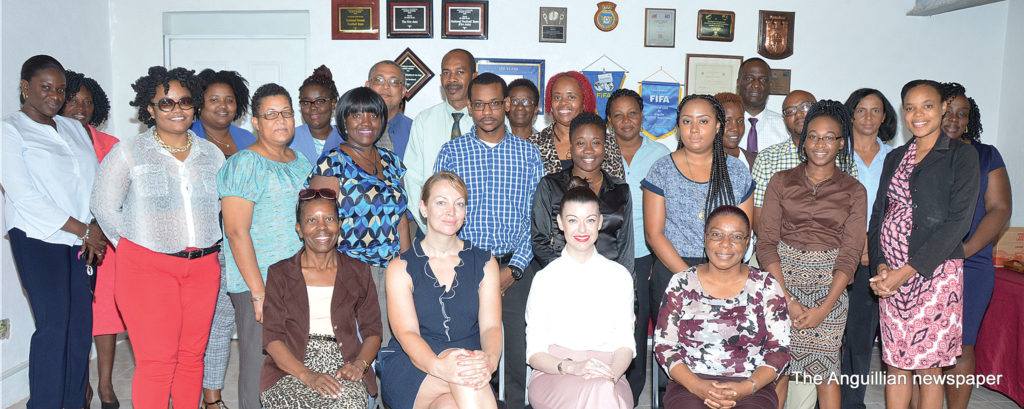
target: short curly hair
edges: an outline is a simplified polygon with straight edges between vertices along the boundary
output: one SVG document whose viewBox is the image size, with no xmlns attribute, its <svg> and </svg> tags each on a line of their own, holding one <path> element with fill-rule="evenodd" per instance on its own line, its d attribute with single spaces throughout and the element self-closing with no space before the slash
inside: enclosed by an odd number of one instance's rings
<svg viewBox="0 0 1024 409">
<path fill-rule="evenodd" d="M 975 142 L 979 142 L 983 129 L 981 118 L 980 110 L 974 99 L 966 96 L 966 90 L 961 84 L 954 82 L 942 83 L 942 99 L 949 105 L 956 97 L 961 96 L 965 98 L 969 105 L 969 116 L 966 133 L 961 136 Z"/>
<path fill-rule="evenodd" d="M 208 87 L 214 84 L 225 84 L 231 89 L 235 96 L 236 112 L 232 121 L 236 121 L 244 116 L 249 108 L 250 98 L 247 80 L 237 72 L 228 70 L 216 71 L 212 69 L 206 69 L 197 74 L 197 77 L 201 91 L 198 98 L 205 101 L 205 93 Z M 197 110 L 195 114 L 199 115 L 201 111 Z"/>
<path fill-rule="evenodd" d="M 93 113 L 87 122 L 93 126 L 98 126 L 105 122 L 109 117 L 110 105 L 109 99 L 97 81 L 82 74 L 74 71 L 69 70 L 65 72 L 67 88 L 65 92 L 66 97 L 65 100 L 71 100 L 83 87 L 92 95 L 93 103 Z"/>
<path fill-rule="evenodd" d="M 163 86 L 164 92 L 169 92 L 170 81 L 176 81 L 188 90 L 193 98 L 194 111 L 202 108 L 202 98 L 196 97 L 200 95 L 198 79 L 194 76 L 194 71 L 179 67 L 170 70 L 161 66 L 153 66 L 148 69 L 147 75 L 140 77 L 131 85 L 136 94 L 134 100 L 129 102 L 130 106 L 137 107 L 137 119 L 147 126 L 155 126 L 156 121 L 148 111 L 149 106 L 156 93 L 157 86 Z"/>
<path fill-rule="evenodd" d="M 569 71 L 556 74 L 548 80 L 545 95 L 545 112 L 549 115 L 552 111 L 552 97 L 553 87 L 556 81 L 564 76 L 568 76 L 574 79 L 582 89 L 583 105 L 583 111 L 586 112 L 596 113 L 596 98 L 592 86 L 589 81 L 582 73 L 575 71 Z"/>
</svg>

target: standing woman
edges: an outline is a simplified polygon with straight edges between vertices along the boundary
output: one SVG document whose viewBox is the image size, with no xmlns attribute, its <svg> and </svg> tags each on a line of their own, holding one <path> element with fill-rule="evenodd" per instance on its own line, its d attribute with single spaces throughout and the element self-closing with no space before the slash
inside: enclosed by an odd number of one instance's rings
<svg viewBox="0 0 1024 409">
<path fill-rule="evenodd" d="M 57 114 L 65 102 L 65 70 L 57 60 L 47 55 L 36 55 L 25 61 L 21 69 L 20 95 L 21 109 L 3 118 L 1 183 L 4 191 L 6 231 L 9 237 L 15 265 L 35 318 L 35 331 L 31 338 L 29 357 L 30 408 L 80 408 L 85 406 L 92 321 L 91 297 L 86 265 L 102 259 L 107 243 L 99 226 L 90 220 L 89 195 L 97 170 L 97 155 L 87 133 L 80 123 Z"/>
<path fill-rule="evenodd" d="M 785 401 L 790 375 L 818 376 L 828 379 L 840 373 L 840 348 L 848 312 L 847 284 L 852 280 L 865 244 L 867 204 L 865 190 L 856 178 L 844 172 L 841 163 L 849 163 L 852 150 L 851 119 L 846 107 L 837 101 L 823 100 L 812 106 L 808 113 L 798 148 L 802 161 L 797 167 L 776 173 L 768 184 L 761 214 L 757 246 L 758 260 L 782 287 L 792 321 L 791 347 L 792 361 L 779 379 L 777 388 L 780 403 Z M 838 409 L 841 403 L 840 384 L 826 381 L 817 385 L 818 403 L 822 409 Z"/>
<path fill-rule="evenodd" d="M 310 76 L 305 79 L 299 89 L 299 103 L 303 124 L 295 129 L 294 137 L 290 145 L 291 148 L 303 154 L 311 164 L 316 164 L 320 158 L 330 150 L 340 145 L 344 139 L 340 133 L 338 127 L 330 124 L 338 101 L 339 93 L 329 68 L 321 64 Z"/>
<path fill-rule="evenodd" d="M 597 195 L 603 222 L 599 229 L 599 235 L 595 244 L 598 252 L 608 259 L 619 263 L 632 274 L 633 258 L 632 206 L 628 183 L 608 174 L 601 168 L 604 158 L 606 123 L 596 114 L 585 112 L 573 119 L 570 132 L 573 166 L 557 173 L 544 176 L 537 187 L 533 203 L 531 230 L 534 259 L 539 270 L 561 256 L 567 240 L 557 223 L 563 197 L 568 189 L 571 178 L 578 177 L 587 181 L 592 191 Z"/>
<path fill-rule="evenodd" d="M 738 158 L 746 164 L 751 170 L 756 157 L 756 152 L 751 152 L 738 146 L 745 133 L 744 106 L 742 98 L 738 94 L 727 92 L 723 92 L 715 95 L 715 99 L 722 105 L 725 113 L 725 130 L 722 137 L 725 151 L 728 155 Z"/>
<path fill-rule="evenodd" d="M 339 215 L 343 223 L 339 250 L 371 265 L 371 271 L 378 293 L 378 301 L 381 306 L 383 333 L 382 341 L 386 344 L 392 337 L 387 317 L 384 276 L 388 263 L 402 251 L 410 247 L 407 218 L 403 217 L 407 210 L 408 200 L 402 180 L 406 170 L 400 159 L 392 151 L 374 146 L 378 139 L 385 133 L 384 120 L 387 116 L 387 106 L 383 99 L 369 87 L 359 87 L 348 91 L 341 97 L 336 112 L 336 123 L 343 124 L 340 128 L 344 142 L 320 158 L 310 175 L 309 186 L 314 189 L 327 188 L 338 191 Z"/>
<path fill-rule="evenodd" d="M 253 111 L 252 124 L 258 135 L 257 142 L 228 159 L 218 174 L 218 190 L 221 197 L 223 210 L 227 292 L 234 309 L 238 338 L 239 362 L 238 391 L 240 409 L 260 409 L 260 368 L 263 363 L 263 303 L 266 293 L 267 269 L 273 264 L 294 254 L 301 246 L 289 215 L 297 202 L 297 192 L 301 189 L 312 166 L 304 156 L 288 147 L 294 132 L 294 112 L 287 89 L 271 82 L 260 87 L 253 96 Z"/>
<path fill-rule="evenodd" d="M 584 75 L 575 71 L 567 71 L 553 76 L 548 82 L 545 98 L 545 110 L 553 117 L 554 123 L 526 139 L 538 146 L 545 168 L 545 174 L 553 174 L 572 167 L 571 149 L 569 138 L 571 121 L 582 112 L 596 113 L 596 104 L 593 88 Z M 602 169 L 611 175 L 620 178 L 624 178 L 624 171 L 621 161 L 621 154 L 615 137 L 607 134 L 605 144 L 605 155 Z"/>
<path fill-rule="evenodd" d="M 108 242 L 103 262 L 96 266 L 96 275 L 93 293 L 93 326 L 92 330 L 97 352 L 97 371 L 99 378 L 98 387 L 102 409 L 117 409 L 119 405 L 111 380 L 116 344 L 116 335 L 125 331 L 125 326 L 114 300 L 115 265 L 114 248 Z M 115 137 L 97 130 L 94 126 L 99 126 L 107 120 L 110 107 L 109 101 L 105 93 L 95 80 L 73 71 L 67 71 L 66 101 L 60 115 L 79 121 L 91 138 L 98 160 L 102 161 L 118 141 Z M 91 385 L 86 396 L 91 399 Z"/>
<path fill-rule="evenodd" d="M 980 166 L 980 192 L 969 232 L 964 241 L 963 317 L 963 354 L 958 358 L 955 366 L 943 369 L 946 375 L 973 375 L 975 367 L 974 347 L 982 319 L 990 301 L 994 286 L 994 267 L 992 259 L 993 242 L 1010 217 L 1012 206 L 1011 188 L 1003 159 L 995 147 L 980 142 L 982 128 L 978 106 L 972 98 L 966 97 L 964 88 L 958 83 L 947 83 L 944 98 L 947 103 L 947 109 L 942 122 L 942 131 L 949 137 L 971 145 L 977 150 Z M 953 384 L 946 386 L 947 406 L 951 409 L 963 409 L 967 407 L 972 389 L 970 385 Z"/>
<path fill-rule="evenodd" d="M 912 393 L 911 375 L 940 376 L 942 367 L 954 365 L 962 349 L 962 294 L 964 246 L 963 239 L 969 232 L 979 193 L 979 162 L 977 150 L 962 142 L 943 135 L 941 123 L 947 105 L 942 98 L 942 85 L 932 80 L 914 80 L 904 86 L 901 93 L 905 124 L 914 136 L 910 141 L 887 155 L 869 226 L 870 262 L 878 274 L 870 279 L 871 288 L 880 298 L 880 320 L 882 339 L 882 358 L 897 381 L 886 385 L 887 407 L 907 407 Z M 919 408 L 936 409 L 943 407 L 943 387 L 939 384 L 921 384 Z M 923 331 L 931 334 L 925 340 L 918 337 Z"/>
<path fill-rule="evenodd" d="M 132 402 L 136 408 L 167 408 L 169 397 L 176 402 L 199 402 L 203 370 L 203 358 L 219 286 L 220 270 L 217 256 L 221 234 L 218 218 L 220 212 L 216 176 L 224 161 L 223 153 L 212 143 L 197 137 L 190 129 L 197 100 L 192 97 L 198 94 L 193 71 L 182 68 L 168 69 L 156 65 L 132 85 L 137 95 L 130 105 L 138 108 L 138 121 L 151 127 L 141 134 L 121 140 L 107 156 L 100 167 L 91 200 L 92 209 L 118 250 L 115 296 L 131 339 L 136 362 L 132 383 Z"/>
<path fill-rule="evenodd" d="M 256 138 L 251 132 L 232 124 L 245 115 L 249 107 L 249 91 L 246 80 L 236 71 L 215 71 L 211 69 L 205 69 L 197 75 L 202 90 L 198 98 L 202 101 L 201 108 L 197 111 L 198 118 L 192 125 L 191 129 L 197 136 L 212 142 L 228 157 L 256 142 Z"/>
<path fill-rule="evenodd" d="M 508 95 L 510 103 L 506 111 L 511 132 L 515 135 L 525 140 L 529 139 L 532 135 L 536 133 L 534 126 L 537 114 L 537 106 L 540 97 L 538 88 L 531 80 L 524 78 L 514 80 L 508 84 Z"/>
</svg>

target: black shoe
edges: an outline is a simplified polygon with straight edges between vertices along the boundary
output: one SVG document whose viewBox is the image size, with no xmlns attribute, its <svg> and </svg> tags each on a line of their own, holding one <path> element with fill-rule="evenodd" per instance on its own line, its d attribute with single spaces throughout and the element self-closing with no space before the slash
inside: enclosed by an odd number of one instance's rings
<svg viewBox="0 0 1024 409">
<path fill-rule="evenodd" d="M 221 400 L 219 399 L 213 402 L 207 402 L 203 401 L 203 409 L 228 409 L 227 405 Z M 102 409 L 107 409 L 106 407 Z"/>
<path fill-rule="evenodd" d="M 102 402 L 102 399 L 101 402 L 101 409 L 119 409 L 120 405 L 118 399 L 113 402 Z"/>
</svg>

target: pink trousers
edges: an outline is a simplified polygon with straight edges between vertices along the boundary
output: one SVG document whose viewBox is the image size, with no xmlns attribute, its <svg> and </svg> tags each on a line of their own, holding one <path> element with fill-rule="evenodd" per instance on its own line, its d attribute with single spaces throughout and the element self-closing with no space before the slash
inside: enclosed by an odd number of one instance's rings
<svg viewBox="0 0 1024 409">
<path fill-rule="evenodd" d="M 628 382 L 624 376 L 613 382 L 608 379 L 593 379 L 587 380 L 580 376 L 550 374 L 534 370 L 531 375 L 528 385 L 529 404 L 535 409 L 633 409 L 632 393 Z M 548 353 L 560 358 L 567 358 L 576 361 L 583 361 L 593 358 L 610 365 L 614 353 L 597 351 L 575 351 L 555 345 L 548 347 Z"/>
</svg>

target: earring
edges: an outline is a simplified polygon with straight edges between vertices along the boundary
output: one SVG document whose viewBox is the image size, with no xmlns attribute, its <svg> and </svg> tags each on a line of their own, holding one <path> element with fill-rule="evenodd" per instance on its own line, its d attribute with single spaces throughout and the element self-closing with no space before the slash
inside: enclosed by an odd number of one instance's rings
<svg viewBox="0 0 1024 409">
<path fill-rule="evenodd" d="M 965 128 L 963 134 L 966 135 L 968 134 L 968 130 L 969 129 Z"/>
<path fill-rule="evenodd" d="M 23 92 L 22 94 L 22 98 L 27 100 L 27 93 Z"/>
</svg>

